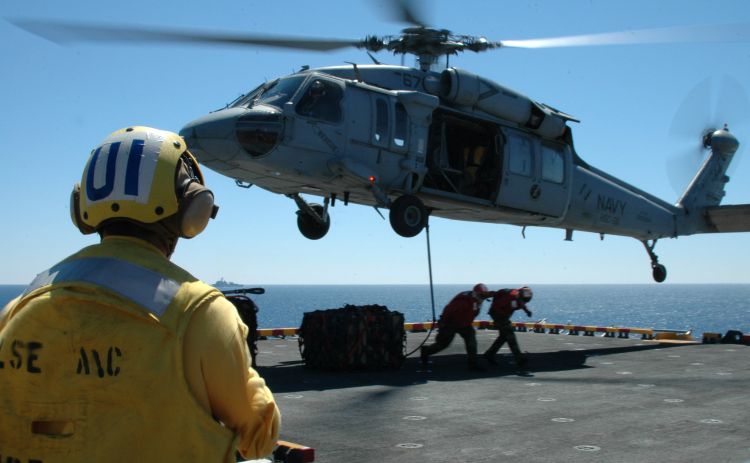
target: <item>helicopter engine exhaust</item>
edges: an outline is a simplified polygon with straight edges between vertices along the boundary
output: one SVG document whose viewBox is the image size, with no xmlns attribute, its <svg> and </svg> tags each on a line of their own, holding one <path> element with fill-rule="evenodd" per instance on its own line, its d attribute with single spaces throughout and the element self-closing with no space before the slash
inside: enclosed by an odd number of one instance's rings
<svg viewBox="0 0 750 463">
<path fill-rule="evenodd" d="M 492 115 L 515 122 L 530 129 L 545 138 L 556 139 L 564 133 L 566 118 L 561 117 L 547 107 L 533 101 L 527 97 L 503 86 L 467 71 L 454 68 L 450 68 L 441 72 L 439 96 L 448 102 L 463 106 L 474 107 Z"/>
</svg>

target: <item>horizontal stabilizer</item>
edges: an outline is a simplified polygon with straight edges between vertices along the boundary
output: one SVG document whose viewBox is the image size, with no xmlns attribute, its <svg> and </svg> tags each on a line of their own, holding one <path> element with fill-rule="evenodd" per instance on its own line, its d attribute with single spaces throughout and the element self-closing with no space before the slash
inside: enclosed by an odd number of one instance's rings
<svg viewBox="0 0 750 463">
<path fill-rule="evenodd" d="M 750 204 L 744 204 L 740 205 L 728 205 L 711 207 L 705 208 L 706 218 L 710 226 L 714 228 L 714 232 L 722 233 L 733 232 L 746 232 L 750 231 Z"/>
</svg>

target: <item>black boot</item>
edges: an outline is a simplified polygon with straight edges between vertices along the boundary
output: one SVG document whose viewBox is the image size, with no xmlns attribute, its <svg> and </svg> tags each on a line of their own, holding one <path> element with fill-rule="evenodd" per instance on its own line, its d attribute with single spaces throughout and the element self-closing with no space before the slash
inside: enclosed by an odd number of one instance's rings
<svg viewBox="0 0 750 463">
<path fill-rule="evenodd" d="M 528 357 L 522 354 L 517 356 L 516 357 L 516 364 L 519 371 L 526 371 L 526 367 L 528 363 Z"/>
<path fill-rule="evenodd" d="M 420 359 L 423 367 L 427 367 L 428 361 L 428 355 L 425 351 L 424 347 L 420 347 Z"/>
</svg>

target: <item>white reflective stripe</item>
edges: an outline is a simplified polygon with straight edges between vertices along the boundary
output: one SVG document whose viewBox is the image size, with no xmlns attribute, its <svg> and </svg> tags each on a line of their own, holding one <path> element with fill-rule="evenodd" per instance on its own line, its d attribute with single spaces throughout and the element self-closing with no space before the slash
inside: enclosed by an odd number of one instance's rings
<svg viewBox="0 0 750 463">
<path fill-rule="evenodd" d="M 150 196 L 160 150 L 166 136 L 164 131 L 149 129 L 146 133 L 142 131 L 122 132 L 111 134 L 98 149 L 98 155 L 95 163 L 88 162 L 84 173 L 85 177 L 94 181 L 86 184 L 86 190 L 81 193 L 85 199 L 88 206 L 103 201 L 131 200 L 143 204 L 147 204 Z M 89 197 L 88 191 L 103 188 L 108 182 L 112 182 L 110 192 L 102 197 L 96 198 Z M 139 142 L 143 144 L 141 149 L 133 151 L 133 143 Z M 110 167 L 110 156 L 117 157 Z M 128 183 L 135 190 L 129 191 Z M 89 170 L 92 170 L 89 178 Z"/>
<path fill-rule="evenodd" d="M 158 316 L 162 315 L 180 288 L 181 284 L 158 273 L 134 264 L 114 258 L 94 258 L 76 259 L 60 263 L 46 271 L 39 274 L 24 292 L 24 296 L 34 290 L 46 285 L 73 282 L 85 282 L 102 286 L 136 303 Z"/>
</svg>

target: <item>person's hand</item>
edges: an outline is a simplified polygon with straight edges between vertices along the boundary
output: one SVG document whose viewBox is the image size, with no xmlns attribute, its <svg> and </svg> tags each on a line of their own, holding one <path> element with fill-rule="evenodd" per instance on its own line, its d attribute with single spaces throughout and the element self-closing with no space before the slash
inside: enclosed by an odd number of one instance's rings
<svg viewBox="0 0 750 463">
<path fill-rule="evenodd" d="M 523 310 L 526 312 L 526 313 L 528 317 L 532 317 L 532 312 L 530 310 L 526 309 Z"/>
</svg>

